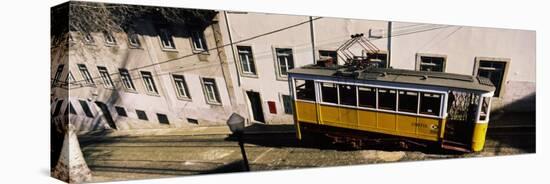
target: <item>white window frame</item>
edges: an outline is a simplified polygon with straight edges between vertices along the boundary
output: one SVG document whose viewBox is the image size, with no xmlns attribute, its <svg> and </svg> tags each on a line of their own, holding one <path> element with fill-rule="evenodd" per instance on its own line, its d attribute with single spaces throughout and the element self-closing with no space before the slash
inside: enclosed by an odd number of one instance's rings
<svg viewBox="0 0 550 184">
<path fill-rule="evenodd" d="M 445 103 L 447 100 L 448 93 L 446 92 L 436 90 L 424 89 L 417 89 L 405 87 L 386 86 L 380 85 L 375 85 L 359 83 L 347 82 L 340 82 L 328 80 L 320 80 L 312 79 L 304 77 L 293 77 L 292 80 L 293 89 L 295 89 L 295 84 L 294 80 L 313 80 L 315 84 L 316 91 L 316 101 L 301 100 L 296 98 L 296 90 L 293 90 L 293 99 L 296 101 L 300 101 L 312 103 L 318 103 L 322 105 L 334 106 L 341 107 L 354 108 L 362 110 L 367 110 L 381 112 L 385 112 L 397 114 L 410 115 L 431 118 L 442 119 L 446 118 L 447 114 L 445 113 L 445 109 L 447 108 Z M 323 102 L 322 100 L 321 83 L 329 83 L 349 85 L 353 85 L 357 86 L 356 89 L 357 91 L 359 87 L 366 87 L 375 88 L 377 93 L 376 98 L 376 102 L 377 108 L 375 109 L 366 107 L 362 107 L 358 105 L 358 97 L 357 100 L 356 106 L 345 105 Z M 398 111 L 399 105 L 398 94 L 400 90 L 418 92 L 420 96 L 421 92 L 431 93 L 435 93 L 441 95 L 440 104 L 440 108 L 439 115 L 436 116 L 418 113 L 414 113 Z M 387 89 L 396 90 L 396 109 L 395 111 L 380 109 L 378 106 L 379 97 L 378 92 L 378 88 L 382 88 Z M 337 90 L 337 96 L 339 104 L 339 90 Z M 418 107 L 417 112 L 420 111 Z M 420 101 L 417 102 L 420 103 Z"/>
<path fill-rule="evenodd" d="M 95 84 L 91 75 L 85 64 L 77 64 L 79 70 L 83 78 L 85 83 L 89 85 L 93 85 Z"/>
<path fill-rule="evenodd" d="M 103 66 L 97 66 L 98 70 L 99 73 L 101 78 L 102 78 L 103 84 L 105 88 L 114 88 L 114 84 L 111 78 L 107 68 Z"/>
<path fill-rule="evenodd" d="M 194 51 L 206 51 L 208 47 L 207 48 L 206 40 L 204 36 L 204 33 L 200 31 L 196 30 L 192 31 L 191 32 L 191 40 L 192 46 Z"/>
<path fill-rule="evenodd" d="M 500 83 L 500 88 L 498 92 L 496 90 L 494 94 L 498 93 L 499 97 L 493 96 L 491 100 L 496 99 L 498 100 L 503 98 L 506 90 L 506 84 L 508 73 L 510 67 L 511 59 L 507 58 L 503 58 L 485 57 L 475 57 L 475 62 L 473 74 L 475 77 L 479 76 L 480 65 L 481 61 L 498 62 L 504 63 L 504 67 L 502 79 Z M 480 68 L 486 70 L 491 69 L 482 67 Z"/>
<path fill-rule="evenodd" d="M 176 50 L 175 41 L 171 32 L 171 31 L 166 28 L 160 28 L 159 31 L 159 39 L 161 46 L 163 50 Z M 167 43 L 168 45 L 165 44 L 163 40 L 163 36 L 168 42 Z"/>
<path fill-rule="evenodd" d="M 122 82 L 124 87 L 126 90 L 135 92 L 136 90 L 135 85 L 133 83 L 132 78 L 130 73 L 131 72 L 126 69 L 122 68 L 119 68 L 119 74 L 121 78 L 121 82 Z"/>
<path fill-rule="evenodd" d="M 113 46 L 117 44 L 116 38 L 115 37 L 112 33 L 111 31 L 105 31 L 101 34 L 103 34 L 103 37 L 106 45 L 109 46 Z"/>
<path fill-rule="evenodd" d="M 69 71 L 65 80 L 67 84 L 72 84 L 75 80 L 74 76 L 73 76 L 71 71 Z"/>
<path fill-rule="evenodd" d="M 148 71 L 140 71 L 140 74 L 145 88 L 147 93 L 150 94 L 157 95 L 159 94 L 158 89 L 156 86 L 152 72 Z"/>
<path fill-rule="evenodd" d="M 243 75 L 244 76 L 257 76 L 258 71 L 255 65 L 255 59 L 253 55 L 253 51 L 251 46 L 239 45 L 237 47 L 236 45 L 238 55 L 239 63 L 239 64 L 241 67 L 241 72 Z M 244 62 L 242 57 L 243 55 L 246 59 L 246 63 Z M 248 71 L 245 70 L 245 63 L 248 68 Z M 252 72 L 252 67 L 254 68 L 254 72 Z M 242 48 L 247 48 L 245 49 L 240 49 Z M 252 64 L 251 62 L 252 60 Z"/>
<path fill-rule="evenodd" d="M 85 44 L 94 44 L 95 41 L 92 34 L 90 33 L 92 32 L 83 32 L 82 35 L 83 40 Z"/>
<path fill-rule="evenodd" d="M 381 55 L 385 55 L 385 59 L 384 61 L 385 67 L 378 67 L 381 68 L 389 68 L 390 66 L 389 67 L 390 63 L 388 61 L 389 56 L 388 55 L 387 51 L 384 51 L 383 50 L 376 52 L 372 52 L 372 51 L 367 53 L 367 58 L 369 58 L 369 62 L 372 62 L 372 59 L 368 57 L 370 56 L 368 55 L 376 54 Z"/>
<path fill-rule="evenodd" d="M 303 80 L 304 82 L 304 86 L 306 80 L 310 80 L 314 82 L 314 91 L 315 93 L 317 89 L 316 88 L 315 80 L 313 79 L 294 78 L 293 78 L 289 81 L 291 81 L 292 89 L 293 92 L 291 93 L 293 94 L 292 97 L 293 100 L 305 102 L 314 103 L 317 101 L 319 101 L 318 99 L 318 95 L 317 93 L 313 94 L 316 95 L 313 97 L 317 100 L 312 100 L 298 99 L 297 96 L 296 84 L 296 80 Z"/>
<path fill-rule="evenodd" d="M 431 63 L 430 64 L 424 63 L 422 61 L 422 57 L 441 58 L 443 59 L 443 62 L 441 67 L 442 69 L 442 71 L 432 71 L 435 72 L 445 72 L 446 70 L 447 57 L 446 55 L 436 54 L 421 53 L 417 53 L 416 56 L 416 70 L 418 71 L 422 71 L 421 68 L 423 66 L 429 65 L 431 66 L 435 66 L 435 64 Z"/>
<path fill-rule="evenodd" d="M 129 43 L 130 48 L 141 48 L 141 42 L 139 38 L 139 35 L 137 33 L 133 32 L 129 32 L 128 34 L 127 32 L 128 45 Z M 134 37 L 135 39 L 135 40 L 133 39 Z"/>
<path fill-rule="evenodd" d="M 289 59 L 292 60 L 294 68 L 296 65 L 294 57 L 294 49 L 290 47 L 274 47 L 273 49 L 275 61 L 276 69 L 276 75 L 278 80 L 286 80 L 288 77 L 289 65 L 288 63 Z M 287 74 L 283 74 L 281 70 L 281 61 L 279 57 L 280 56 L 284 56 L 285 58 L 285 69 Z M 286 53 L 280 53 L 276 50 L 280 50 L 279 49 L 283 50 L 286 49 L 290 50 L 290 54 Z"/>
<path fill-rule="evenodd" d="M 54 86 L 59 82 L 63 71 L 65 65 L 63 64 L 59 64 L 56 71 L 55 75 L 53 79 L 53 81 L 51 85 Z"/>
<path fill-rule="evenodd" d="M 221 99 L 218 99 L 221 97 L 217 88 L 217 86 L 215 78 L 210 78 L 204 77 L 200 79 L 203 87 L 203 90 L 205 97 L 206 102 L 210 104 L 220 105 L 221 103 Z M 205 80 L 213 80 L 213 82 L 207 81 Z M 208 93 L 211 92 L 211 94 Z"/>
<path fill-rule="evenodd" d="M 477 113 L 477 117 L 476 119 L 478 123 L 488 123 L 489 121 L 490 114 L 491 110 L 492 99 L 494 94 L 491 92 L 492 93 L 487 93 L 480 95 L 479 108 L 478 106 Z M 487 111 L 485 119 L 483 120 L 480 119 L 481 117 L 482 108 L 483 104 L 483 100 L 484 98 L 488 98 L 489 100 L 487 108 Z"/>
<path fill-rule="evenodd" d="M 191 100 L 191 96 L 190 94 L 185 76 L 180 74 L 171 74 L 172 80 L 176 94 L 179 100 L 180 99 L 187 100 Z M 181 85 L 180 85 L 177 83 L 181 81 Z M 183 93 L 183 94 L 181 93 L 182 91 Z M 178 80 L 180 81 L 177 81 Z"/>
</svg>

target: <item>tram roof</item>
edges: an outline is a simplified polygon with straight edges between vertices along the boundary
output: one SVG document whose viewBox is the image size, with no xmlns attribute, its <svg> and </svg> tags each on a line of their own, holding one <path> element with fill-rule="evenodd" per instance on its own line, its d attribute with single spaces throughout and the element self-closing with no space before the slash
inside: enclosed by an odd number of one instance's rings
<svg viewBox="0 0 550 184">
<path fill-rule="evenodd" d="M 468 75 L 464 75 L 440 72 L 420 71 L 386 68 L 371 68 L 360 70 L 350 71 L 344 66 L 323 67 L 312 64 L 290 70 L 289 73 L 294 74 L 302 74 L 309 75 L 330 77 L 350 79 L 369 81 L 376 81 L 392 83 L 401 83 L 432 86 L 438 86 L 452 88 L 457 88 L 482 91 L 488 92 L 496 90 L 491 81 L 487 78 Z"/>
</svg>

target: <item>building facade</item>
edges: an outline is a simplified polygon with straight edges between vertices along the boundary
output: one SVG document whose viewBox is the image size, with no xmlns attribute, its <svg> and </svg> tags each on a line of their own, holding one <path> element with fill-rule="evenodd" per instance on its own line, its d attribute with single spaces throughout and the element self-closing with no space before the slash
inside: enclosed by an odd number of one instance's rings
<svg viewBox="0 0 550 184">
<path fill-rule="evenodd" d="M 236 64 L 235 70 L 232 74 L 241 81 L 240 90 L 236 92 L 246 103 L 252 121 L 271 123 L 287 123 L 292 121 L 288 113 L 285 99 L 288 92 L 286 77 L 281 72 L 292 68 L 314 63 L 320 58 L 333 56 L 338 64 L 343 64 L 345 59 L 337 54 L 338 48 L 350 39 L 351 35 L 362 33 L 375 47 L 376 52 L 366 51 L 360 47 L 350 47 L 350 51 L 359 56 L 364 56 L 379 62 L 379 67 L 386 67 L 415 70 L 425 70 L 470 75 L 477 75 L 490 78 L 497 88 L 491 108 L 494 112 L 535 112 L 535 67 L 536 63 L 535 52 L 535 35 L 534 31 L 413 23 L 332 18 L 266 14 L 267 13 L 223 12 L 224 16 L 220 23 L 225 25 L 224 41 L 232 47 L 226 47 L 226 53 L 235 55 L 227 60 Z"/>
<path fill-rule="evenodd" d="M 329 57 L 335 58 L 338 64 L 344 64 L 343 58 L 338 57 L 337 49 L 354 34 L 362 33 L 375 47 L 376 52 L 367 52 L 355 46 L 349 49 L 356 54 L 365 56 L 380 63 L 378 67 L 387 67 L 416 70 L 426 70 L 489 77 L 497 87 L 492 107 L 493 111 L 512 112 L 535 112 L 535 31 L 395 22 L 239 12 L 217 11 L 208 25 L 197 27 L 164 23 L 155 19 L 143 18 L 135 21 L 132 30 L 124 32 L 96 32 L 70 31 L 68 53 L 57 47 L 52 47 L 52 114 L 69 113 L 70 120 L 82 131 L 105 129 L 175 128 L 193 126 L 224 125 L 227 118 L 234 112 L 241 114 L 251 122 L 269 124 L 292 124 L 292 106 L 287 79 L 287 70 L 314 63 L 320 58 Z M 68 99 L 54 98 L 68 94 Z"/>
<path fill-rule="evenodd" d="M 214 15 L 208 25 L 196 26 L 182 25 L 164 22 L 153 17 L 134 20 L 131 29 L 124 32 L 92 31 L 88 32 L 71 30 L 69 33 L 68 50 L 52 48 L 52 97 L 68 95 L 68 99 L 60 98 L 52 99 L 52 115 L 57 110 L 70 115 L 69 120 L 80 131 L 107 129 L 176 128 L 180 127 L 217 125 L 225 120 L 236 109 L 230 86 L 231 80 L 223 74 L 228 72 L 223 49 L 217 49 L 222 42 L 218 24 Z"/>
</svg>

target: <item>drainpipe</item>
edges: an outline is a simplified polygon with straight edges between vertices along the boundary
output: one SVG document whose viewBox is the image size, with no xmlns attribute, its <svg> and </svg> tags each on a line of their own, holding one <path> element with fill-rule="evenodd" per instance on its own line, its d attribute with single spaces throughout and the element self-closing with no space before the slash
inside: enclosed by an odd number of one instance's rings
<svg viewBox="0 0 550 184">
<path fill-rule="evenodd" d="M 230 27 L 228 20 L 227 13 L 226 11 L 223 11 L 224 15 L 224 17 L 228 34 L 231 50 L 233 59 L 235 66 L 235 70 L 237 73 L 237 79 L 238 87 L 242 86 L 241 85 L 239 70 L 237 65 L 237 61 L 236 57 L 235 50 L 232 38 Z"/>
<path fill-rule="evenodd" d="M 392 36 L 392 23 L 390 20 L 388 23 L 387 39 L 388 37 L 387 42 L 387 54 L 388 52 L 387 61 L 387 67 L 388 69 L 391 65 L 391 48 L 392 40 L 391 42 Z"/>
</svg>

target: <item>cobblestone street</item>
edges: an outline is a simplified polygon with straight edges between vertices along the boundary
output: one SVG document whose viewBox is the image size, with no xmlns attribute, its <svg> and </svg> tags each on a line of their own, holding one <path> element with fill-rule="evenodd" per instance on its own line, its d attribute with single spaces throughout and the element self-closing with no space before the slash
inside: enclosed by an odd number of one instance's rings
<svg viewBox="0 0 550 184">
<path fill-rule="evenodd" d="M 86 135 L 80 136 L 81 147 L 87 162 L 92 172 L 94 182 L 120 180 L 154 178 L 214 173 L 241 172 L 243 168 L 241 152 L 235 138 L 223 133 L 226 129 L 221 128 L 212 128 L 214 133 L 203 132 L 187 133 L 152 133 L 148 131 L 115 134 L 99 135 Z M 477 153 L 462 154 L 440 153 L 424 150 L 374 149 L 355 150 L 343 145 L 334 145 L 320 141 L 313 141 L 300 142 L 296 140 L 293 133 L 289 132 L 256 133 L 245 136 L 245 147 L 249 162 L 252 171 L 272 170 L 365 164 L 451 158 L 473 157 L 530 153 L 535 152 L 535 138 L 534 129 L 529 128 L 519 129 L 503 128 L 499 129 L 490 129 L 484 151 Z"/>
</svg>

